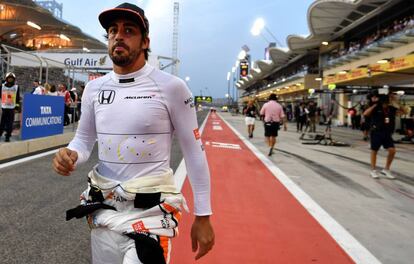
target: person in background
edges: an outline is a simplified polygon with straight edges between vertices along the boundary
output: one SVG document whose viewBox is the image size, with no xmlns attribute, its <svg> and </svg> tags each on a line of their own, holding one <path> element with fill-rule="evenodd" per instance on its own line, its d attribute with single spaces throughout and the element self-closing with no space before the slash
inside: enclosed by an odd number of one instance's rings
<svg viewBox="0 0 414 264">
<path fill-rule="evenodd" d="M 271 156 L 273 154 L 273 150 L 276 143 L 276 139 L 278 135 L 278 132 L 281 122 L 283 122 L 285 132 L 287 129 L 287 121 L 283 120 L 285 116 L 282 106 L 277 102 L 277 98 L 276 94 L 271 93 L 269 97 L 269 101 L 263 105 L 260 111 L 260 115 L 264 116 L 263 121 L 264 119 L 265 134 L 266 142 L 270 148 L 269 151 L 268 156 Z"/>
<path fill-rule="evenodd" d="M 71 87 L 70 93 L 69 91 L 71 97 L 70 112 L 72 116 L 72 118 L 71 122 L 73 123 L 77 121 L 78 121 L 78 116 L 79 118 L 77 106 L 78 104 L 78 95 L 77 90 L 74 86 L 72 89 Z"/>
<path fill-rule="evenodd" d="M 45 90 L 43 86 L 41 86 L 39 80 L 38 81 L 37 79 L 33 81 L 33 88 L 34 86 L 32 93 L 32 94 L 37 95 L 43 95 L 45 94 Z"/>
<path fill-rule="evenodd" d="M 66 84 L 62 83 L 57 87 L 59 88 L 58 92 L 58 96 L 60 96 L 64 97 L 64 126 L 66 126 L 70 124 L 70 120 L 69 115 L 70 111 L 70 107 L 72 100 L 69 92 L 67 89 L 67 88 Z"/>
<path fill-rule="evenodd" d="M 255 105 L 254 104 L 254 100 L 249 100 L 247 105 L 245 106 L 243 110 L 243 114 L 246 116 L 245 119 L 245 123 L 247 127 L 248 136 L 249 138 L 253 138 L 253 134 L 255 127 L 255 122 L 258 111 Z"/>
<path fill-rule="evenodd" d="M 214 244 L 214 233 L 210 220 L 211 211 L 210 192 L 210 174 L 198 127 L 193 96 L 183 80 L 158 69 L 147 63 L 150 48 L 149 25 L 143 9 L 129 3 L 124 3 L 116 7 L 102 12 L 99 16 L 99 21 L 107 33 L 108 41 L 108 52 L 113 64 L 113 71 L 88 83 L 83 94 L 82 116 L 74 138 L 66 148 L 60 148 L 53 161 L 53 169 L 62 176 L 68 176 L 81 164 L 88 160 L 96 142 L 98 146 L 99 160 L 88 175 L 88 188 L 81 196 L 81 205 L 73 209 L 67 211 L 67 219 L 87 217 L 91 230 L 92 264 L 165 264 L 169 262 L 172 238 L 177 235 L 177 228 L 181 214 L 181 207 L 185 205 L 184 199 L 174 182 L 173 172 L 170 167 L 171 147 L 173 135 L 177 138 L 182 150 L 194 196 L 194 207 L 195 217 L 191 229 L 192 251 L 196 252 L 195 260 L 201 258 L 211 250 Z"/>
<path fill-rule="evenodd" d="M 5 142 L 10 142 L 10 138 L 12 133 L 14 120 L 15 110 L 19 110 L 20 106 L 20 94 L 18 85 L 16 83 L 16 77 L 14 73 L 8 72 L 5 77 L 5 82 L 1 86 L 0 95 L 1 93 L 1 102 L 2 112 L 0 126 L 0 138 L 3 134 L 3 132 L 6 132 L 5 137 Z"/>
<path fill-rule="evenodd" d="M 49 83 L 45 83 L 44 86 L 44 94 L 47 95 L 49 94 L 51 86 Z"/>
<path fill-rule="evenodd" d="M 298 108 L 297 118 L 298 116 L 297 123 L 297 132 L 303 132 L 303 126 L 306 125 L 308 117 L 308 110 L 307 110 L 304 102 L 301 102 Z"/>
<path fill-rule="evenodd" d="M 50 87 L 50 89 L 48 93 L 46 94 L 49 95 L 54 96 L 58 96 L 58 91 L 57 93 L 56 87 L 53 83 Z"/>
<path fill-rule="evenodd" d="M 316 121 L 317 109 L 316 105 L 314 101 L 310 101 L 308 105 L 308 115 L 310 130 L 310 132 L 316 132 Z"/>
<path fill-rule="evenodd" d="M 389 96 L 384 94 L 379 94 L 377 89 L 371 93 L 370 100 L 370 106 L 364 111 L 363 116 L 371 118 L 371 134 L 370 138 L 371 142 L 371 154 L 370 156 L 371 170 L 370 174 L 372 178 L 377 179 L 382 175 L 389 179 L 395 179 L 395 178 L 390 171 L 390 167 L 396 153 L 396 149 L 392 137 L 395 126 L 395 119 L 398 109 L 389 103 Z M 379 173 L 376 169 L 377 152 L 382 145 L 388 152 L 385 168 Z"/>
</svg>

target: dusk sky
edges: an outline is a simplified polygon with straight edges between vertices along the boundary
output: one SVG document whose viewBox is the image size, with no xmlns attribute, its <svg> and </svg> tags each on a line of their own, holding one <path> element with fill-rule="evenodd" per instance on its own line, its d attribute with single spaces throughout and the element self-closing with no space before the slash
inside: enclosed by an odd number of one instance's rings
<svg viewBox="0 0 414 264">
<path fill-rule="evenodd" d="M 179 26 L 178 56 L 181 61 L 179 69 L 179 78 L 191 77 L 188 84 L 194 95 L 210 95 L 216 98 L 223 98 L 227 92 L 227 74 L 234 65 L 242 46 L 247 45 L 250 49 L 250 54 L 253 61 L 264 59 L 264 50 L 268 43 L 265 39 L 273 41 L 272 36 L 263 30 L 263 36 L 253 36 L 250 31 L 256 18 L 262 17 L 266 24 L 267 29 L 272 32 L 285 48 L 286 46 L 286 37 L 291 34 L 308 35 L 307 11 L 313 0 L 265 0 L 251 1 L 229 0 L 224 1 L 214 0 L 175 0 L 180 3 Z M 173 5 L 173 0 L 140 0 L 128 2 L 136 4 L 145 10 L 150 23 L 150 34 L 152 54 L 171 57 L 172 53 Z M 56 0 L 63 5 L 63 19 L 77 26 L 86 33 L 104 42 L 104 32 L 97 19 L 99 13 L 103 10 L 116 6 L 126 1 L 108 0 Z"/>
</svg>

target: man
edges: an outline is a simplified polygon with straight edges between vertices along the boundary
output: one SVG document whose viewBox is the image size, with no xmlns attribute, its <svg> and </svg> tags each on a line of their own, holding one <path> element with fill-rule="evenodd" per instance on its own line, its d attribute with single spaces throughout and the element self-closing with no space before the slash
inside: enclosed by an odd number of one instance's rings
<svg viewBox="0 0 414 264">
<path fill-rule="evenodd" d="M 64 97 L 64 126 L 66 126 L 70 124 L 70 120 L 69 116 L 70 110 L 70 106 L 72 102 L 72 99 L 70 93 L 67 89 L 67 88 L 66 84 L 62 83 L 58 85 L 58 96 L 60 96 Z"/>
<path fill-rule="evenodd" d="M 151 264 L 168 263 L 171 238 L 176 235 L 176 226 L 181 214 L 180 207 L 185 201 L 175 186 L 172 171 L 169 166 L 172 136 L 173 131 L 178 138 L 186 163 L 188 174 L 194 194 L 195 219 L 191 229 L 192 249 L 197 252 L 196 260 L 207 254 L 214 244 L 214 234 L 209 218 L 211 214 L 209 172 L 198 129 L 194 105 L 190 103 L 192 96 L 184 81 L 154 68 L 147 63 L 150 40 L 148 36 L 149 24 L 143 9 L 134 5 L 125 3 L 99 14 L 99 21 L 108 34 L 108 50 L 114 68 L 112 72 L 87 84 L 82 97 L 82 114 L 76 135 L 67 148 L 60 149 L 53 161 L 54 170 L 64 176 L 70 175 L 78 165 L 87 160 L 97 138 L 99 162 L 89 174 L 89 188 L 82 194 L 82 205 L 67 212 L 67 218 L 88 216 L 88 221 L 93 228 L 91 232 L 92 258 L 93 263 L 121 263 L 125 264 L 138 263 Z"/>
<path fill-rule="evenodd" d="M 16 77 L 14 73 L 10 72 L 6 74 L 4 84 L 1 85 L 1 91 L 0 89 L 1 97 L 1 103 L 2 111 L 0 127 L 0 138 L 5 130 L 6 133 L 5 138 L 5 142 L 10 142 L 10 138 L 12 133 L 15 113 L 15 109 L 19 109 L 20 101 L 20 94 L 18 85 L 15 83 Z"/>
<path fill-rule="evenodd" d="M 371 170 L 370 174 L 372 178 L 377 179 L 382 175 L 389 179 L 396 179 L 390 172 L 390 167 L 395 155 L 396 151 L 392 137 L 395 126 L 395 118 L 398 109 L 389 104 L 389 100 L 388 95 L 379 95 L 377 90 L 371 94 L 370 102 L 371 100 L 371 106 L 364 111 L 363 115 L 370 118 L 371 122 L 371 133 L 370 137 L 371 153 L 370 159 L 371 165 Z M 377 153 L 381 146 L 388 150 L 388 153 L 385 167 L 380 173 L 376 169 L 376 163 Z"/>
<path fill-rule="evenodd" d="M 317 109 L 316 105 L 314 101 L 310 101 L 307 110 L 308 108 L 309 113 L 308 114 L 309 121 L 310 131 L 311 132 L 315 133 L 316 131 L 316 119 Z"/>
<path fill-rule="evenodd" d="M 39 95 L 43 95 L 45 94 L 45 90 L 44 87 L 41 86 L 39 80 L 34 80 L 33 83 L 33 89 L 32 94 Z"/>
<path fill-rule="evenodd" d="M 277 102 L 277 98 L 276 94 L 270 94 L 268 102 L 264 104 L 260 111 L 260 115 L 264 116 L 265 135 L 266 141 L 270 149 L 268 155 L 270 157 L 273 153 L 273 149 L 276 143 L 276 138 L 278 135 L 278 131 L 280 126 L 280 122 L 284 119 L 285 115 L 282 106 Z M 283 123 L 285 132 L 287 129 L 287 124 L 286 119 Z"/>
<path fill-rule="evenodd" d="M 256 107 L 254 104 L 254 100 L 249 100 L 247 105 L 245 106 L 243 110 L 243 114 L 246 116 L 245 119 L 245 125 L 246 123 L 249 138 L 253 138 L 253 134 L 255 126 L 255 121 L 257 112 L 258 112 Z"/>
<path fill-rule="evenodd" d="M 71 101 L 70 108 L 70 112 L 72 116 L 72 118 L 71 122 L 73 123 L 77 121 L 78 121 L 79 116 L 78 111 L 78 105 L 79 99 L 78 95 L 77 90 L 74 86 L 69 92 L 70 93 Z"/>
</svg>

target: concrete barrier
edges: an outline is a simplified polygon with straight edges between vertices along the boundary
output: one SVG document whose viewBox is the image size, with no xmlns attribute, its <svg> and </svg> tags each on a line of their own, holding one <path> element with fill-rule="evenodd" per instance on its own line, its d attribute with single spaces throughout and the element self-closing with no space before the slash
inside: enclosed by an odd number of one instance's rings
<svg viewBox="0 0 414 264">
<path fill-rule="evenodd" d="M 41 151 L 42 150 L 60 146 L 67 144 L 71 141 L 75 134 L 75 132 L 68 132 L 63 134 L 46 137 L 33 139 L 22 141 L 18 141 L 7 143 L 0 143 L 0 161 L 10 159 L 19 156 Z"/>
</svg>

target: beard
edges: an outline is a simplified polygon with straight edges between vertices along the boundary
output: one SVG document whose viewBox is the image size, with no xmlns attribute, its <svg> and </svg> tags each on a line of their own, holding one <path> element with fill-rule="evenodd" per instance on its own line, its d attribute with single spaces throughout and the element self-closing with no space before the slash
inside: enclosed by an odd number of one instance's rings
<svg viewBox="0 0 414 264">
<path fill-rule="evenodd" d="M 121 43 L 115 43 L 110 50 L 109 55 L 111 59 L 115 65 L 123 67 L 123 66 L 127 66 L 135 62 L 142 52 L 142 49 L 140 48 L 131 51 L 129 47 L 125 44 Z M 124 52 L 120 52 L 120 53 L 114 51 L 116 47 L 122 47 L 126 50 Z"/>
</svg>

